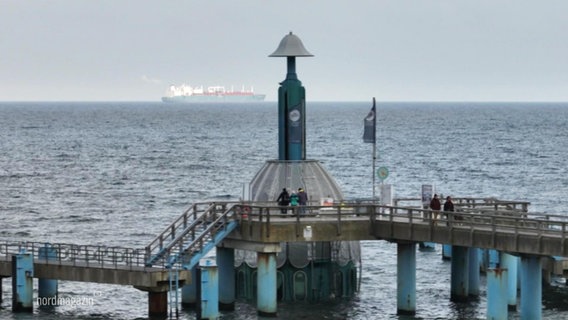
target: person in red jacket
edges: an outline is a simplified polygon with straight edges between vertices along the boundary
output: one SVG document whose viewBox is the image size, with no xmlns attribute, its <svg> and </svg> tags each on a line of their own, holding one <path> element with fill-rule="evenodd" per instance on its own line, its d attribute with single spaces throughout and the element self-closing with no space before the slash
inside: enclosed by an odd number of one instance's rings
<svg viewBox="0 0 568 320">
<path fill-rule="evenodd" d="M 433 216 L 433 222 L 435 222 L 438 218 L 439 213 L 441 209 L 441 203 L 439 199 L 437 194 L 434 194 L 434 195 L 430 202 L 430 209 L 432 210 Z"/>
</svg>

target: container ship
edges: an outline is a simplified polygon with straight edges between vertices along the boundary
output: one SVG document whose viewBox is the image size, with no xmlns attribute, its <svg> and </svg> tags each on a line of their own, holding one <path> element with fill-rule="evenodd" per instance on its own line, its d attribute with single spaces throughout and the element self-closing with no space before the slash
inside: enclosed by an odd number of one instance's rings
<svg viewBox="0 0 568 320">
<path fill-rule="evenodd" d="M 266 95 L 262 94 L 255 94 L 252 87 L 250 90 L 245 90 L 244 85 L 241 90 L 227 90 L 222 86 L 209 86 L 205 90 L 203 86 L 195 87 L 183 84 L 178 86 L 174 85 L 171 85 L 166 92 L 165 96 L 161 97 L 163 102 L 174 103 L 212 102 L 245 102 L 264 101 Z"/>
</svg>

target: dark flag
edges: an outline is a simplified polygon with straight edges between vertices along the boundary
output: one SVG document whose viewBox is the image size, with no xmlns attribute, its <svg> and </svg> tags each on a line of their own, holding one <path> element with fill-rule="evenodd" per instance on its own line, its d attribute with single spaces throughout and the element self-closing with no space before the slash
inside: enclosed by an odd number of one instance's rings
<svg viewBox="0 0 568 320">
<path fill-rule="evenodd" d="M 364 119 L 364 132 L 363 137 L 364 143 L 375 143 L 376 131 L 376 111 L 375 98 L 373 98 L 373 105 L 367 116 Z"/>
</svg>

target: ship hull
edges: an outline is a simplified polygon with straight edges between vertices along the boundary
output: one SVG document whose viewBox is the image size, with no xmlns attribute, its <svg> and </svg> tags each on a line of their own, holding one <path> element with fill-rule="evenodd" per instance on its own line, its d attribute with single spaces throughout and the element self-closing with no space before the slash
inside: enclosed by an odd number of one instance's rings
<svg viewBox="0 0 568 320">
<path fill-rule="evenodd" d="M 256 95 L 200 95 L 182 96 L 162 97 L 162 102 L 173 103 L 191 103 L 214 102 L 259 102 L 264 101 L 266 95 Z"/>
</svg>

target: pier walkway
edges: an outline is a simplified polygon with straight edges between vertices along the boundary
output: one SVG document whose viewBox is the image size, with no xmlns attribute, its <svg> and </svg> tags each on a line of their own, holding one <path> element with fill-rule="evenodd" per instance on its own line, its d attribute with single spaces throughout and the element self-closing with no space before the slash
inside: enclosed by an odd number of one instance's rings
<svg viewBox="0 0 568 320">
<path fill-rule="evenodd" d="M 431 210 L 399 206 L 363 205 L 365 204 L 310 208 L 311 214 L 291 216 L 279 214 L 277 210 L 264 207 L 250 206 L 251 213 L 239 223 L 240 232 L 227 236 L 227 241 L 249 241 L 262 243 L 306 241 L 332 241 L 375 240 L 427 242 L 495 250 L 521 254 L 568 257 L 568 216 L 530 213 L 526 210 L 527 203 L 479 199 L 475 202 L 473 201 L 456 204 L 457 212 L 441 212 L 442 218 L 434 221 Z"/>
<path fill-rule="evenodd" d="M 12 277 L 12 256 L 25 252 L 31 254 L 34 259 L 33 275 L 37 278 L 125 285 L 131 285 L 141 289 L 156 290 L 168 290 L 169 270 L 159 267 L 150 267 L 146 265 L 144 250 L 121 247 L 116 247 L 81 245 L 58 243 L 22 242 L 15 243 L 5 242 L 0 244 L 0 277 Z M 188 272 L 182 272 L 179 279 L 183 282 L 190 279 Z M 53 254 L 43 254 L 42 249 L 48 249 Z"/>
<path fill-rule="evenodd" d="M 196 203 L 181 215 L 144 248 L 107 247 L 56 243 L 22 242 L 0 242 L 0 277 L 11 277 L 14 273 L 14 256 L 28 252 L 33 258 L 33 277 L 38 278 L 128 285 L 149 292 L 149 310 L 151 315 L 164 312 L 164 305 L 168 304 L 167 293 L 191 282 L 191 270 L 214 246 L 260 252 L 278 252 L 280 242 L 385 240 L 400 243 L 431 242 L 455 246 L 497 250 L 516 255 L 553 256 L 568 257 L 568 216 L 528 213 L 528 202 L 502 201 L 494 199 L 454 198 L 456 212 L 443 212 L 440 220 L 432 220 L 432 210 L 400 205 L 408 199 L 400 199 L 395 206 L 378 205 L 373 203 L 349 202 L 323 206 L 307 206 L 305 214 L 299 214 L 299 207 L 290 208 L 287 214 L 281 214 L 281 208 L 271 203 L 218 202 Z M 177 271 L 173 277 L 172 270 Z"/>
</svg>

